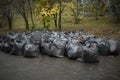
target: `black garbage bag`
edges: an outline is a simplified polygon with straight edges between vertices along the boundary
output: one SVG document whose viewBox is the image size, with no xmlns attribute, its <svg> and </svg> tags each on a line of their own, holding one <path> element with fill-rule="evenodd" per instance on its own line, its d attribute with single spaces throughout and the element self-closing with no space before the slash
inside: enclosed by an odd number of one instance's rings
<svg viewBox="0 0 120 80">
<path fill-rule="evenodd" d="M 12 39 L 13 40 L 18 39 L 20 34 L 17 32 L 9 32 L 11 33 L 7 33 L 6 35 L 7 39 L 8 37 L 10 41 Z"/>
<path fill-rule="evenodd" d="M 24 47 L 24 56 L 26 57 L 35 58 L 39 56 L 40 54 L 39 47 L 40 46 L 36 45 L 29 43 L 30 44 L 26 44 Z"/>
<path fill-rule="evenodd" d="M 30 43 L 30 39 L 32 34 L 29 32 L 24 32 L 22 35 L 22 41 L 23 39 L 26 43 Z"/>
<path fill-rule="evenodd" d="M 86 44 L 86 46 L 83 46 L 84 53 L 82 54 L 81 58 L 76 59 L 79 61 L 82 61 L 88 63 L 100 62 L 99 61 L 98 55 L 99 57 L 98 52 L 98 48 L 96 43 L 88 43 L 90 44 Z"/>
<path fill-rule="evenodd" d="M 6 43 L 2 43 L 1 46 L 1 50 L 6 53 L 10 52 L 9 51 L 9 47 L 10 47 L 8 43 L 9 42 L 4 42 Z"/>
<path fill-rule="evenodd" d="M 44 43 L 48 42 L 46 43 L 50 42 L 49 38 L 50 36 L 49 32 L 45 32 L 47 33 L 42 34 L 42 36 L 40 40 L 41 43 L 43 43 L 46 42 Z"/>
<path fill-rule="evenodd" d="M 66 44 L 66 51 L 69 58 L 74 59 L 80 58 L 84 52 L 83 51 L 82 45 L 78 42 L 70 41 Z"/>
<path fill-rule="evenodd" d="M 110 52 L 110 46 L 108 41 L 104 39 L 101 39 L 97 41 L 99 52 L 99 54 L 105 56 L 109 54 Z"/>
<path fill-rule="evenodd" d="M 20 37 L 19 33 L 15 32 L 11 32 L 11 33 L 4 34 L 2 37 L 2 51 L 8 53 L 13 54 L 11 53 L 15 51 L 13 50 L 15 46 L 15 41 L 18 39 L 20 39 L 19 35 Z"/>
<path fill-rule="evenodd" d="M 30 42 L 35 44 L 39 44 L 40 42 L 41 37 L 42 39 L 42 32 L 38 31 L 37 31 L 33 32 L 33 33 L 30 38 Z"/>
<path fill-rule="evenodd" d="M 2 34 L 1 40 L 4 44 L 5 43 L 9 41 L 9 39 L 7 35 L 5 33 L 3 36 Z"/>
<path fill-rule="evenodd" d="M 0 40 L 0 51 L 2 51 L 3 46 L 3 42 L 1 38 Z"/>
<path fill-rule="evenodd" d="M 48 55 L 50 54 L 50 50 L 51 44 L 50 42 L 43 42 L 40 44 L 40 48 L 39 46 L 41 54 Z"/>
<path fill-rule="evenodd" d="M 0 52 L 2 49 L 2 42 L 0 42 Z"/>
<path fill-rule="evenodd" d="M 55 39 L 60 38 L 60 32 L 51 31 L 50 33 L 49 31 L 49 36 L 47 40 L 50 42 L 53 42 Z"/>
<path fill-rule="evenodd" d="M 60 48 L 57 46 L 53 44 L 51 44 L 49 55 L 50 56 L 60 58 L 64 57 L 64 52 L 65 52 L 64 48 Z"/>
<path fill-rule="evenodd" d="M 117 41 L 110 39 L 108 39 L 108 40 L 110 47 L 110 55 L 119 55 L 119 45 Z"/>
<path fill-rule="evenodd" d="M 50 54 L 48 55 L 55 57 L 60 58 L 64 57 L 65 53 L 65 50 L 66 40 L 62 38 L 63 39 L 59 38 L 56 38 L 51 45 L 50 50 Z"/>
<path fill-rule="evenodd" d="M 14 40 L 16 41 L 12 42 L 11 41 L 12 49 L 10 53 L 12 55 L 21 55 L 19 56 L 23 55 L 23 51 L 25 43 L 25 41 L 21 40 Z"/>
<path fill-rule="evenodd" d="M 49 55 L 50 54 L 50 50 L 51 44 L 54 39 L 55 38 L 51 37 L 52 33 L 47 31 L 42 32 L 45 34 L 42 34 L 42 36 L 40 40 L 40 51 L 42 54 Z"/>
</svg>

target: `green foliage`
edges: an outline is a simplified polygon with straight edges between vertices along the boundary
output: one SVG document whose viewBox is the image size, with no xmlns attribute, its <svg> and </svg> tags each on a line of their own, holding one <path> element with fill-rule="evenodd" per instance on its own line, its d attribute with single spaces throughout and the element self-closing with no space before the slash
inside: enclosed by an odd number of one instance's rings
<svg viewBox="0 0 120 80">
<path fill-rule="evenodd" d="M 40 19 L 41 18 L 42 19 L 42 23 L 43 23 L 45 29 L 50 30 L 50 26 L 51 24 L 50 24 L 52 20 L 54 20 L 54 16 L 55 14 L 58 14 L 59 11 L 59 8 L 57 3 L 51 3 L 49 0 L 43 0 L 43 1 L 42 0 L 39 1 L 39 0 L 36 0 L 38 2 L 36 4 L 37 9 L 35 9 L 35 11 L 38 11 L 38 14 Z M 37 10 L 38 9 L 38 10 Z"/>
<path fill-rule="evenodd" d="M 96 1 L 98 2 L 93 2 L 89 3 L 87 7 L 89 11 L 89 12 L 93 13 L 96 18 L 97 20 L 99 16 L 101 16 L 105 15 L 106 11 L 107 11 L 107 7 L 105 3 L 101 0 Z"/>
<path fill-rule="evenodd" d="M 77 23 L 79 23 L 79 20 L 82 20 L 82 18 L 80 19 L 81 14 L 80 16 L 79 12 L 80 14 L 80 3 L 75 3 L 75 1 L 70 1 L 72 2 L 64 2 L 65 7 L 66 7 L 64 11 L 66 12 L 66 15 L 72 15 L 70 16 L 74 18 L 74 22 Z M 68 12 L 69 12 L 69 13 L 68 14 Z"/>
<path fill-rule="evenodd" d="M 112 10 L 114 13 L 115 19 L 116 17 L 116 22 L 119 23 L 120 23 L 120 0 L 110 0 L 111 5 L 112 9 Z"/>
</svg>

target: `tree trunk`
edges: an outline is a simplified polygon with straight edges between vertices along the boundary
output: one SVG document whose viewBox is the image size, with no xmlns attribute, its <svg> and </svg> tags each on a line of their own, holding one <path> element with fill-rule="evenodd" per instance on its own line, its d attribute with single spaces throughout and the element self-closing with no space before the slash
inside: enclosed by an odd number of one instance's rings
<svg viewBox="0 0 120 80">
<path fill-rule="evenodd" d="M 120 16 L 119 11 L 115 5 L 114 11 L 116 18 L 116 23 L 120 23 Z"/>
<path fill-rule="evenodd" d="M 8 25 L 9 26 L 9 30 L 12 30 L 12 26 L 13 28 L 12 23 L 12 17 L 11 19 L 8 15 L 7 17 Z"/>
<path fill-rule="evenodd" d="M 12 21 L 10 19 L 9 24 L 9 30 L 12 30 Z"/>
<path fill-rule="evenodd" d="M 73 8 L 70 8 L 72 11 L 74 15 L 74 20 L 75 24 L 78 24 L 79 22 L 77 14 L 74 10 Z"/>
<path fill-rule="evenodd" d="M 79 12 L 78 6 L 79 8 L 78 4 L 78 0 L 76 2 L 77 11 L 76 12 L 76 24 L 78 24 L 79 23 L 78 18 L 79 14 L 78 10 Z"/>
<path fill-rule="evenodd" d="M 35 27 L 33 18 L 32 5 L 32 0 L 28 0 L 30 12 L 30 15 L 32 23 L 32 29 L 36 28 Z"/>
<path fill-rule="evenodd" d="M 21 4 L 22 4 L 21 8 L 22 6 L 22 10 L 19 11 L 21 14 L 25 22 L 26 28 L 28 31 L 29 29 L 29 25 L 26 12 L 25 8 L 25 4 L 24 0 L 22 0 Z"/>
<path fill-rule="evenodd" d="M 54 14 L 54 22 L 56 29 L 57 27 L 57 14 Z"/>
<path fill-rule="evenodd" d="M 45 29 L 46 27 L 46 23 L 44 18 L 43 20 L 43 25 Z"/>
<path fill-rule="evenodd" d="M 61 7 L 62 5 L 61 0 L 60 0 L 59 5 L 60 8 L 59 13 L 59 19 L 58 23 L 58 27 L 61 31 Z"/>
<path fill-rule="evenodd" d="M 29 30 L 29 25 L 27 17 L 24 15 L 23 17 L 26 25 L 26 29 Z"/>
<path fill-rule="evenodd" d="M 77 13 L 75 13 L 74 9 L 73 11 L 75 23 L 76 24 L 80 23 L 79 22 Z"/>
<path fill-rule="evenodd" d="M 99 20 L 98 14 L 98 10 L 96 8 L 96 13 L 95 17 L 96 15 L 96 20 Z"/>
<path fill-rule="evenodd" d="M 116 23 L 120 23 L 120 17 L 118 16 L 120 16 L 118 11 L 120 11 L 116 9 L 118 8 L 114 5 L 112 5 L 113 11 L 114 11 L 114 15 L 116 19 L 115 20 Z"/>
</svg>

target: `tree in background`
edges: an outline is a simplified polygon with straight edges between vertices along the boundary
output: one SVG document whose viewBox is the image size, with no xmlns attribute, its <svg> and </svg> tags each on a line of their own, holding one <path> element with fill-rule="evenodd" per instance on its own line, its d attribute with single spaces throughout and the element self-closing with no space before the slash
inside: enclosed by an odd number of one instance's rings
<svg viewBox="0 0 120 80">
<path fill-rule="evenodd" d="M 58 24 L 58 28 L 61 30 L 62 29 L 61 24 L 61 20 L 62 16 L 61 18 L 62 12 L 62 2 L 63 1 L 59 0 L 59 17 Z"/>
<path fill-rule="evenodd" d="M 20 14 L 23 18 L 25 22 L 26 28 L 28 30 L 29 30 L 29 26 L 28 17 L 28 11 L 29 13 L 28 9 L 29 10 L 28 6 L 28 2 L 25 0 L 13 0 L 16 1 L 15 7 L 17 12 L 19 13 L 17 14 Z"/>
<path fill-rule="evenodd" d="M 13 27 L 13 17 L 15 13 L 14 4 L 15 3 L 11 0 L 3 0 L 5 1 L 0 1 L 0 8 L 1 14 L 6 18 L 10 31 Z"/>
<path fill-rule="evenodd" d="M 88 6 L 89 11 L 93 13 L 96 18 L 96 20 L 98 20 L 100 15 L 101 16 L 102 16 L 106 14 L 107 8 L 107 7 L 104 1 L 102 0 L 97 0 L 95 1 L 90 1 L 89 5 Z"/>
<path fill-rule="evenodd" d="M 119 24 L 120 22 L 120 0 L 110 0 L 112 11 L 113 9 L 114 15 L 115 17 L 116 15 L 116 19 Z"/>
<path fill-rule="evenodd" d="M 29 10 L 30 10 L 30 14 L 32 25 L 32 29 L 35 29 L 35 26 L 33 18 L 33 0 L 28 0 Z"/>
<path fill-rule="evenodd" d="M 51 21 L 54 21 L 54 26 L 55 24 L 56 29 L 61 29 L 61 13 L 62 15 L 61 6 L 62 2 L 60 3 L 59 1 L 53 0 L 39 0 L 41 1 L 37 0 L 36 0 L 36 4 L 39 14 L 39 15 L 42 19 L 43 24 L 44 28 L 49 29 L 50 29 L 50 25 Z"/>
<path fill-rule="evenodd" d="M 81 8 L 83 7 L 81 3 L 80 4 L 79 0 L 75 0 L 77 1 L 73 1 L 69 2 L 71 1 L 65 3 L 65 4 L 68 10 L 69 8 L 71 13 L 72 11 L 72 13 L 74 17 L 74 23 L 77 24 L 82 20 L 84 14 L 80 14 L 80 12 L 82 12 Z"/>
</svg>

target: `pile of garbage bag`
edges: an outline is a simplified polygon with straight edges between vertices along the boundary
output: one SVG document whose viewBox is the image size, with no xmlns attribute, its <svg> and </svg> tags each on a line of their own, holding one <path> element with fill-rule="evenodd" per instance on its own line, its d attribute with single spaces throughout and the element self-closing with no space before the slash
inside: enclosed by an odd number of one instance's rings
<svg viewBox="0 0 120 80">
<path fill-rule="evenodd" d="M 3 35 L 0 35 L 0 51 L 2 51 L 8 54 L 14 55 L 18 55 L 22 56 L 29 57 L 33 58 L 38 57 L 41 55 L 46 55 L 54 57 L 61 58 L 67 56 L 68 58 L 84 62 L 88 63 L 99 62 L 99 57 L 100 55 L 104 56 L 111 55 L 119 55 L 119 46 L 118 41 L 111 39 L 106 39 L 95 36 L 92 34 L 85 34 L 83 30 L 81 29 L 78 31 L 73 31 L 69 32 L 65 31 L 48 31 L 41 29 L 37 29 L 39 30 L 27 31 L 23 33 L 15 32 L 13 32 L 7 33 Z"/>
</svg>

